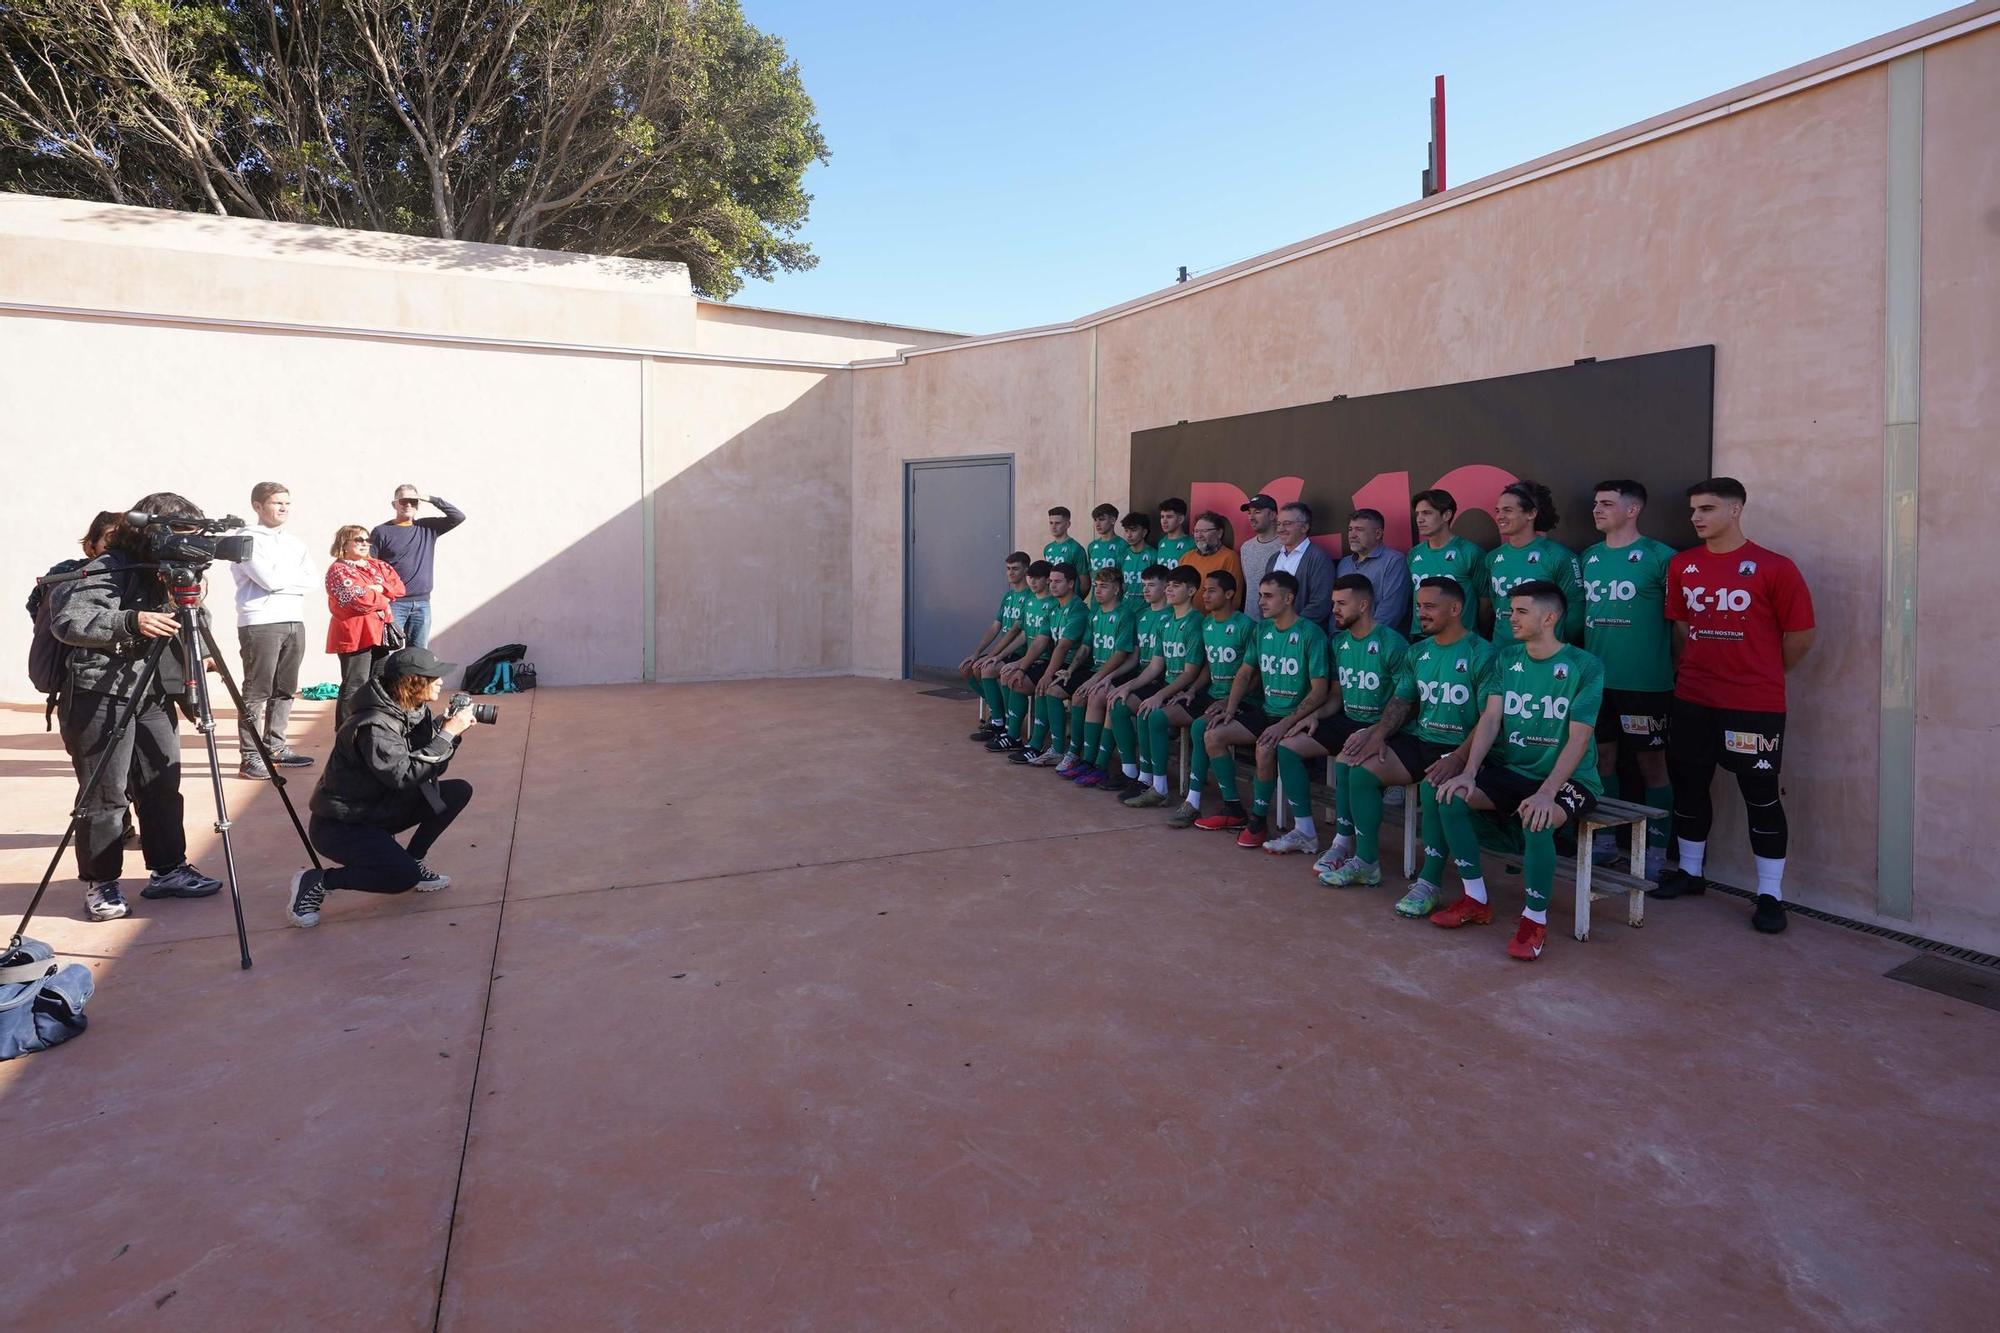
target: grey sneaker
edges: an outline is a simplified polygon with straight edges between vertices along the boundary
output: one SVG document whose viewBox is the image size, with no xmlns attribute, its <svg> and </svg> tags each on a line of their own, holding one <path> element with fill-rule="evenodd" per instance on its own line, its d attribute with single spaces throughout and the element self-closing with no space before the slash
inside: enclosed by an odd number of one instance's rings
<svg viewBox="0 0 2000 1333">
<path fill-rule="evenodd" d="M 91 886 L 86 892 L 85 905 L 91 920 L 108 921 L 128 916 L 129 909 L 122 896 L 119 882 L 111 881 Z"/>
<path fill-rule="evenodd" d="M 1032 766 L 1044 768 L 1057 768 L 1063 761 L 1063 757 L 1052 750 L 1048 750 L 1041 753 L 1027 762 Z"/>
<path fill-rule="evenodd" d="M 1308 854 L 1317 851 L 1317 840 L 1306 836 L 1295 826 L 1282 834 L 1263 843 L 1263 850 L 1271 855 Z"/>
<path fill-rule="evenodd" d="M 180 865 L 151 875 L 147 884 L 141 891 L 141 896 L 147 899 L 172 898 L 200 898 L 215 894 L 221 888 L 221 882 L 200 872 L 189 863 L 184 862 Z"/>
<path fill-rule="evenodd" d="M 311 928 L 317 924 L 325 893 L 323 871 L 307 868 L 296 873 L 292 878 L 287 903 L 287 914 L 294 924 L 302 928 Z"/>
<path fill-rule="evenodd" d="M 419 878 L 414 888 L 419 892 L 432 892 L 448 888 L 452 882 L 449 876 L 443 875 L 429 867 L 425 861 L 419 859 L 417 863 Z"/>
<path fill-rule="evenodd" d="M 1381 870 L 1379 864 L 1371 864 L 1363 862 L 1357 858 L 1350 858 L 1334 870 L 1321 874 L 1321 882 L 1330 887 L 1370 887 L 1379 886 L 1381 882 Z"/>
<path fill-rule="evenodd" d="M 1336 837 L 1330 846 L 1314 863 L 1312 868 L 1314 872 L 1323 875 L 1331 873 L 1352 856 L 1354 848 L 1353 839 L 1349 837 Z"/>
<path fill-rule="evenodd" d="M 269 770 L 260 758 L 252 756 L 241 763 L 237 772 L 239 778 L 258 781 L 267 781 L 271 778 Z"/>
<path fill-rule="evenodd" d="M 1196 807 L 1182 802 L 1177 810 L 1167 821 L 1167 827 L 1178 829 L 1186 829 L 1192 827 L 1199 816 L 1199 812 Z"/>
</svg>

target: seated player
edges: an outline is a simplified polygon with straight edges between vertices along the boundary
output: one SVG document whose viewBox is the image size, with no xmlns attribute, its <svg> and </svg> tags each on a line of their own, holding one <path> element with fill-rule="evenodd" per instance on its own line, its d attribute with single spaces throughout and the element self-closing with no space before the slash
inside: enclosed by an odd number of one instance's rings
<svg viewBox="0 0 2000 1333">
<path fill-rule="evenodd" d="M 1150 694 L 1165 683 L 1158 661 L 1162 622 L 1172 615 L 1165 593 L 1168 569 L 1155 563 L 1142 571 L 1138 599 L 1140 610 L 1134 618 L 1134 654 L 1129 669 L 1120 679 L 1103 681 L 1092 694 L 1091 711 L 1102 710 L 1103 729 L 1093 763 L 1102 776 L 1095 781 L 1079 777 L 1078 785 L 1109 790 L 1123 799 L 1151 791 L 1149 747 L 1141 742 L 1134 723 L 1135 695 Z M 1113 753 L 1119 757 L 1120 771 L 1114 774 L 1111 767 Z M 1128 593 L 1124 600 L 1129 606 L 1136 599 Z"/>
<path fill-rule="evenodd" d="M 1069 747 L 1057 769 L 1059 777 L 1096 787 L 1105 773 L 1096 760 L 1106 737 L 1106 695 L 1119 679 L 1132 673 L 1136 643 L 1137 604 L 1124 601 L 1122 572 L 1113 565 L 1098 569 L 1093 580 L 1094 605 L 1088 628 L 1091 673 L 1071 690 Z"/>
<path fill-rule="evenodd" d="M 1045 635 L 1050 641 L 1047 670 L 1032 687 L 1033 722 L 1026 746 L 1009 756 L 1012 762 L 1027 766 L 1056 767 L 1066 742 L 1068 696 L 1073 676 L 1088 659 L 1088 607 L 1078 592 L 1076 566 L 1064 560 L 1051 568 Z"/>
<path fill-rule="evenodd" d="M 1255 622 L 1235 608 L 1237 594 L 1236 579 L 1225 570 L 1210 572 L 1201 582 L 1205 617 L 1202 634 L 1208 704 L 1202 716 L 1192 723 L 1190 768 L 1185 803 L 1168 821 L 1169 827 L 1186 828 L 1198 824 L 1211 831 L 1237 831 L 1248 824 L 1236 790 L 1234 761 L 1225 754 L 1226 768 L 1217 770 L 1224 801 L 1221 814 L 1215 821 L 1201 822 L 1200 811 L 1211 754 L 1204 735 L 1210 726 L 1232 722 L 1231 692 L 1234 679 L 1251 653 Z M 1253 720 L 1262 721 L 1260 713 Z"/>
<path fill-rule="evenodd" d="M 1355 855 L 1324 880 L 1329 884 L 1379 883 L 1379 822 L 1383 791 L 1421 781 L 1424 863 L 1418 877 L 1394 909 L 1407 918 L 1425 917 L 1440 907 L 1444 877 L 1444 846 L 1435 786 L 1462 773 L 1471 736 L 1482 707 L 1481 693 L 1497 650 L 1463 623 L 1464 583 L 1442 575 L 1428 577 L 1418 584 L 1416 599 L 1418 627 L 1426 637 L 1411 643 L 1380 721 L 1349 739 L 1336 761 L 1349 767 L 1350 801 L 1357 837 Z"/>
<path fill-rule="evenodd" d="M 1297 579 L 1289 573 L 1273 570 L 1260 583 L 1250 668 L 1237 671 L 1227 709 L 1205 729 L 1206 746 L 1226 797 L 1234 787 L 1233 745 L 1255 745 L 1255 774 L 1250 818 L 1238 836 L 1238 847 L 1263 849 L 1275 855 L 1319 850 L 1309 799 L 1292 805 L 1305 808 L 1292 829 L 1267 841 L 1267 820 L 1278 779 L 1277 744 L 1293 725 L 1313 716 L 1330 693 L 1330 644 L 1322 628 L 1296 614 Z M 1197 821 L 1197 827 L 1218 827 L 1210 822 L 1223 816 L 1209 816 Z M 1258 697 L 1253 702 L 1250 687 L 1254 683 Z"/>
<path fill-rule="evenodd" d="M 990 655 L 980 663 L 981 676 L 996 680 L 1005 710 L 1002 728 L 985 743 L 990 752 L 1008 752 L 1020 748 L 1031 691 L 1045 671 L 1050 642 L 1046 632 L 1049 609 L 1054 600 L 1047 590 L 1053 566 L 1039 559 L 1029 565 L 1027 576 L 1031 596 L 1024 600 L 1021 623 L 1013 639 L 1002 643 L 1003 655 Z M 1026 688 L 1018 690 L 1012 685 L 1015 680 L 1025 681 Z"/>
<path fill-rule="evenodd" d="M 992 623 L 976 648 L 958 667 L 970 688 L 982 697 L 987 706 L 987 722 L 972 734 L 970 739 L 983 742 L 1005 731 L 1005 705 L 997 679 L 997 670 L 989 676 L 984 669 L 1004 659 L 1008 651 L 1017 645 L 1021 620 L 1029 603 L 1039 596 L 1028 584 L 1029 555 L 1018 550 L 1008 556 L 1005 563 L 1007 590 L 1001 599 Z"/>
<path fill-rule="evenodd" d="M 1293 724 L 1279 744 L 1277 760 L 1294 812 L 1310 801 L 1307 763 L 1338 755 L 1354 735 L 1380 721 L 1408 646 L 1401 633 L 1373 621 L 1374 588 L 1366 575 L 1348 574 L 1334 579 L 1330 613 L 1337 631 L 1330 646 L 1336 692 L 1313 713 Z M 1335 838 L 1313 867 L 1325 883 L 1352 858 L 1356 845 L 1349 765 L 1334 764 Z M 1339 881 L 1343 884 L 1379 884 L 1379 874 L 1373 881 L 1364 877 Z M 1378 827 L 1381 808 L 1375 810 Z"/>
<path fill-rule="evenodd" d="M 1546 945 L 1547 909 L 1554 882 L 1555 831 L 1588 813 L 1600 793 L 1595 736 L 1602 695 L 1603 667 L 1597 658 L 1561 639 L 1568 610 L 1566 594 L 1553 583 L 1538 580 L 1514 586 L 1507 597 L 1515 646 L 1499 651 L 1485 685 L 1481 713 L 1459 775 L 1437 785 L 1437 805 L 1448 846 L 1464 884 L 1464 897 L 1431 915 L 1431 922 L 1447 929 L 1492 921 L 1472 810 L 1487 810 L 1519 819 L 1524 840 L 1522 860 L 1527 905 L 1507 954 L 1520 961 L 1534 961 Z"/>
<path fill-rule="evenodd" d="M 1151 518 L 1144 513 L 1133 512 L 1125 515 L 1119 524 L 1124 538 L 1124 546 L 1119 555 L 1119 566 L 1124 579 L 1124 595 L 1129 600 L 1135 600 L 1143 596 L 1142 581 L 1148 568 L 1160 562 L 1151 544 Z"/>
<path fill-rule="evenodd" d="M 1190 727 L 1193 720 L 1188 710 L 1207 673 L 1202 634 L 1208 617 L 1193 606 L 1200 577 L 1191 569 L 1174 568 L 1166 575 L 1165 594 L 1170 613 L 1160 620 L 1159 678 L 1165 683 L 1142 694 L 1143 679 L 1134 683 L 1135 722 L 1142 752 L 1150 755 L 1151 790 L 1124 799 L 1131 808 L 1152 808 L 1173 803 L 1167 787 L 1173 730 Z"/>
</svg>

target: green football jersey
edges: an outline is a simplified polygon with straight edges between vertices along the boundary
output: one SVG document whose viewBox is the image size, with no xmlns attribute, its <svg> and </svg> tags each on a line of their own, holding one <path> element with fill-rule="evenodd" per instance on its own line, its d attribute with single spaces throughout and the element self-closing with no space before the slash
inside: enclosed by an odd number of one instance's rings
<svg viewBox="0 0 2000 1333">
<path fill-rule="evenodd" d="M 1225 617 L 1205 616 L 1202 629 L 1203 647 L 1209 671 L 1208 694 L 1213 700 L 1227 699 L 1236 672 L 1251 651 L 1256 622 L 1238 611 Z"/>
<path fill-rule="evenodd" d="M 1406 562 L 1412 581 L 1412 608 L 1418 585 L 1427 577 L 1449 577 L 1459 584 L 1464 595 L 1462 622 L 1467 628 L 1476 629 L 1482 559 L 1485 553 L 1470 540 L 1454 535 L 1443 548 L 1434 548 L 1421 540 L 1407 553 Z"/>
<path fill-rule="evenodd" d="M 1090 616 L 1090 642 L 1093 670 L 1102 668 L 1118 652 L 1130 653 L 1135 649 L 1137 616 L 1122 602 L 1107 611 L 1101 608 L 1093 609 Z"/>
<path fill-rule="evenodd" d="M 1570 724 L 1584 724 L 1592 736 L 1570 780 L 1596 795 L 1602 792 L 1594 734 L 1603 692 L 1603 665 L 1594 655 L 1566 644 L 1550 657 L 1538 662 L 1529 655 L 1525 644 L 1500 651 L 1488 677 L 1483 697 L 1502 696 L 1503 706 L 1500 733 L 1488 757 L 1519 774 L 1538 779 L 1547 778 L 1569 737 Z"/>
<path fill-rule="evenodd" d="M 1394 692 L 1396 675 L 1402 666 L 1409 644 L 1400 633 L 1378 624 L 1365 638 L 1356 638 L 1351 631 L 1341 631 L 1333 641 L 1333 660 L 1344 714 L 1357 721 L 1371 724 L 1380 720 L 1384 706 Z"/>
<path fill-rule="evenodd" d="M 1160 561 L 1152 546 L 1143 546 L 1135 550 L 1125 543 L 1121 543 L 1121 551 L 1118 562 L 1123 578 L 1126 599 L 1143 600 L 1143 570 Z"/>
<path fill-rule="evenodd" d="M 1059 641 L 1066 640 L 1079 644 L 1086 639 L 1089 627 L 1090 608 L 1081 596 L 1072 595 L 1066 604 L 1050 597 L 1047 631 L 1052 639 Z"/>
<path fill-rule="evenodd" d="M 1088 582 L 1086 549 L 1072 537 L 1066 537 L 1059 540 L 1053 540 L 1045 544 L 1041 557 L 1052 565 L 1065 562 L 1072 564 L 1078 572 L 1079 584 Z"/>
<path fill-rule="evenodd" d="M 1256 650 L 1265 710 L 1274 720 L 1292 712 L 1309 691 L 1314 680 L 1330 679 L 1330 645 L 1327 635 L 1316 623 L 1300 618 L 1283 630 L 1270 621 L 1256 621 Z"/>
<path fill-rule="evenodd" d="M 1674 548 L 1651 538 L 1642 537 L 1622 549 L 1599 543 L 1583 553 L 1582 568 L 1586 599 L 1584 647 L 1604 663 L 1604 687 L 1617 690 L 1662 692 L 1674 689 L 1670 626 L 1664 614 L 1666 571 L 1675 554 Z"/>
<path fill-rule="evenodd" d="M 1028 605 L 1037 596 L 1026 586 L 1019 589 L 1009 589 L 1002 599 L 996 612 L 996 619 L 1002 627 L 1002 637 L 1019 627 Z"/>
<path fill-rule="evenodd" d="M 1170 609 L 1163 606 L 1157 609 L 1148 607 L 1135 618 L 1135 639 L 1138 663 L 1143 666 L 1159 655 L 1164 620 L 1171 617 L 1172 613 Z"/>
<path fill-rule="evenodd" d="M 1190 535 L 1184 534 L 1178 536 L 1163 538 L 1157 543 L 1158 562 L 1170 569 L 1177 565 L 1181 557 L 1194 549 L 1194 541 Z"/>
<path fill-rule="evenodd" d="M 1524 546 L 1516 547 L 1504 542 L 1485 553 L 1482 563 L 1485 594 L 1495 607 L 1493 642 L 1503 648 L 1515 645 L 1508 621 L 1508 592 L 1520 583 L 1536 580 L 1552 582 L 1562 590 L 1569 604 L 1560 636 L 1569 643 L 1579 638 L 1583 627 L 1584 599 L 1579 562 L 1573 552 L 1545 536 L 1538 536 Z"/>
<path fill-rule="evenodd" d="M 1093 576 L 1099 570 L 1105 568 L 1121 569 L 1121 558 L 1129 545 L 1121 538 L 1113 537 L 1106 539 L 1093 539 L 1087 547 L 1086 558 L 1089 567 L 1088 575 Z"/>
<path fill-rule="evenodd" d="M 1050 632 L 1049 621 L 1050 609 L 1056 605 L 1056 599 L 1051 596 L 1034 594 L 1030 589 L 1024 600 L 1021 624 L 1024 636 L 1021 647 L 1024 654 L 1036 637 Z M 1032 659 L 1023 658 L 1023 665 L 1029 665 L 1047 655 L 1046 648 Z"/>
<path fill-rule="evenodd" d="M 1433 639 L 1423 639 L 1409 645 L 1394 693 L 1412 706 L 1415 720 L 1414 731 L 1420 740 L 1455 747 L 1463 743 L 1475 727 L 1481 712 L 1491 669 L 1499 650 L 1475 633 L 1466 633 L 1451 645 L 1441 645 Z"/>
<path fill-rule="evenodd" d="M 1200 661 L 1203 647 L 1203 628 L 1208 616 L 1189 605 L 1184 615 L 1177 615 L 1172 607 L 1163 608 L 1160 624 L 1160 653 L 1166 663 L 1163 680 L 1170 684 L 1181 676 L 1189 665 Z"/>
</svg>

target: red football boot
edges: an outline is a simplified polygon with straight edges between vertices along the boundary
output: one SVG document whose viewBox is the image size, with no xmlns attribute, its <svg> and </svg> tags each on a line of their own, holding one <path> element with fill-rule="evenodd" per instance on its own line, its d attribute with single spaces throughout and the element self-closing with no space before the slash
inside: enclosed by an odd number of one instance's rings
<svg viewBox="0 0 2000 1333">
<path fill-rule="evenodd" d="M 1547 929 L 1546 924 L 1534 922 L 1523 916 L 1513 939 L 1509 943 L 1507 952 L 1511 958 L 1521 961 L 1533 961 L 1538 958 L 1546 943 Z"/>
<path fill-rule="evenodd" d="M 1480 902 L 1462 895 L 1456 902 L 1431 914 L 1429 920 L 1435 925 L 1445 928 L 1457 928 L 1468 925 L 1480 925 L 1492 923 L 1493 915 L 1490 903 Z"/>
</svg>

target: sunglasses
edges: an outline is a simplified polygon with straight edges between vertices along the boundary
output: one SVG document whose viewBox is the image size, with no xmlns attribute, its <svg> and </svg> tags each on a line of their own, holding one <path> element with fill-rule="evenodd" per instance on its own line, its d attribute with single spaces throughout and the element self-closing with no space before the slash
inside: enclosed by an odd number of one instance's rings
<svg viewBox="0 0 2000 1333">
<path fill-rule="evenodd" d="M 417 505 L 421 503 L 420 497 L 396 497 L 392 502 L 397 505 Z"/>
</svg>

